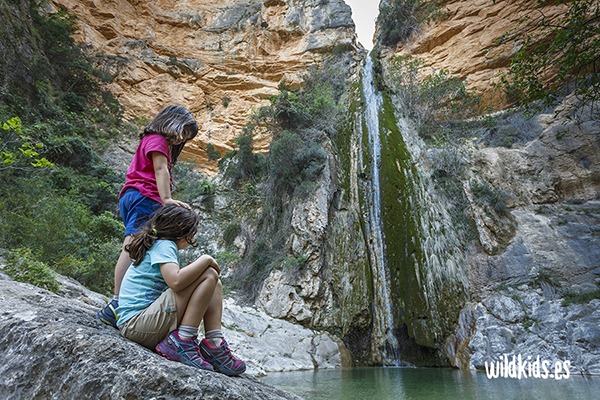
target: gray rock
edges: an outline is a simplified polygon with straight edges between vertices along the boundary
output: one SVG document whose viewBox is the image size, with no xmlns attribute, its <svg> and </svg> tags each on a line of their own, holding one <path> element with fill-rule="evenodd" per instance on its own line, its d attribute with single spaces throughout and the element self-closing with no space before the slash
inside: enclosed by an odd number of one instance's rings
<svg viewBox="0 0 600 400">
<path fill-rule="evenodd" d="M 563 307 L 560 300 L 546 300 L 541 296 L 532 292 L 520 293 L 514 289 L 514 296 L 520 298 L 518 312 L 508 297 L 498 294 L 484 300 L 487 309 L 480 308 L 483 313 L 477 320 L 476 327 L 469 343 L 471 368 L 483 369 L 485 361 L 496 360 L 503 355 L 520 355 L 525 359 L 530 356 L 534 360 L 538 355 L 542 360 L 555 361 L 570 361 L 573 371 L 588 374 L 600 374 L 600 311 L 597 299 L 585 304 L 579 304 Z"/>
<path fill-rule="evenodd" d="M 515 322 L 523 319 L 525 315 L 521 305 L 513 299 L 509 297 L 501 295 L 493 295 L 482 302 L 490 312 L 497 318 L 505 322 Z"/>
<path fill-rule="evenodd" d="M 264 375 L 270 372 L 322 369 L 341 367 L 341 360 L 340 347 L 334 338 L 327 333 L 320 333 L 290 322 L 273 318 L 251 307 L 237 305 L 232 298 L 224 300 L 223 326 L 225 335 L 239 357 L 245 360 L 248 367 L 246 374 L 255 375 Z"/>
<path fill-rule="evenodd" d="M 97 321 L 94 316 L 97 309 L 77 300 L 64 298 L 30 285 L 0 280 L 0 398 L 30 398 L 131 399 L 165 399 L 188 398 L 217 399 L 296 399 L 296 396 L 266 385 L 248 376 L 233 378 L 221 374 L 200 370 L 170 361 L 120 336 L 118 331 Z"/>
</svg>

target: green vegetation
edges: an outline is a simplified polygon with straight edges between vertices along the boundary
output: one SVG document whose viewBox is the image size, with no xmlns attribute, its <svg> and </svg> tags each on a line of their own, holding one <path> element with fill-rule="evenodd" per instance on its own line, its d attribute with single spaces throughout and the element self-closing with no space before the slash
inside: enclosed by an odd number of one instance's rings
<svg viewBox="0 0 600 400">
<path fill-rule="evenodd" d="M 253 126 L 253 122 L 250 122 L 246 127 L 240 136 L 235 139 L 237 150 L 231 154 L 227 154 L 220 162 L 220 168 L 225 166 L 225 176 L 231 179 L 233 187 L 238 187 L 249 181 L 255 182 L 263 178 L 266 166 L 264 156 L 253 152 L 253 138 L 252 134 Z M 234 157 L 235 159 L 233 163 L 226 164 L 223 162 Z M 255 113 L 251 120 L 253 121 L 257 118 Z"/>
<path fill-rule="evenodd" d="M 31 138 L 24 133 L 22 129 L 22 122 L 19 117 L 14 117 L 3 123 L 0 128 L 4 132 L 0 132 L 2 139 L 2 146 L 0 154 L 0 171 L 8 169 L 33 170 L 35 168 L 40 168 L 53 167 L 54 165 L 44 157 L 41 156 L 39 152 L 43 147 L 42 143 L 31 144 Z"/>
<path fill-rule="evenodd" d="M 379 37 L 379 43 L 385 46 L 392 46 L 406 41 L 418 30 L 421 24 L 436 20 L 443 19 L 446 14 L 442 6 L 444 2 L 441 0 L 390 0 L 385 2 L 381 5 L 377 19 L 377 25 L 381 27 L 381 31 Z"/>
<path fill-rule="evenodd" d="M 196 170 L 194 163 L 184 162 L 179 162 L 175 165 L 173 173 L 176 186 L 177 198 L 188 203 L 193 203 L 199 199 L 205 203 L 212 204 L 212 201 L 216 192 L 216 185 L 208 178 Z"/>
<path fill-rule="evenodd" d="M 510 196 L 505 192 L 495 187 L 486 181 L 476 181 L 474 180 L 470 182 L 470 187 L 475 201 L 481 206 L 485 208 L 489 208 L 497 213 L 505 215 L 509 213 L 507 206 L 507 202 Z"/>
<path fill-rule="evenodd" d="M 226 246 L 228 247 L 232 246 L 233 243 L 236 238 L 241 232 L 241 227 L 239 223 L 229 223 L 225 228 L 223 232 L 223 242 L 224 240 Z"/>
<path fill-rule="evenodd" d="M 386 76 L 386 82 L 390 90 L 399 104 L 400 110 L 416 124 L 423 139 L 434 140 L 444 132 L 451 123 L 475 116 L 480 110 L 480 98 L 467 90 L 462 80 L 456 77 L 452 77 L 448 71 L 443 70 L 423 77 L 423 64 L 419 59 L 408 56 L 395 56 L 390 59 L 389 66 Z"/>
<path fill-rule="evenodd" d="M 571 292 L 566 293 L 564 297 L 562 302 L 562 306 L 568 306 L 574 304 L 585 304 L 595 299 L 600 299 L 600 289 L 578 294 Z"/>
<path fill-rule="evenodd" d="M 205 150 L 207 155 L 208 159 L 212 161 L 216 161 L 220 159 L 221 156 L 219 151 L 215 149 L 214 145 L 212 143 L 208 143 Z"/>
<path fill-rule="evenodd" d="M 511 41 L 519 45 L 519 50 L 511 61 L 509 71 L 502 79 L 502 86 L 510 96 L 522 104 L 531 105 L 540 100 L 543 105 L 552 105 L 559 98 L 561 89 L 573 89 L 581 101 L 597 107 L 600 100 L 600 65 L 599 61 L 600 47 L 600 3 L 595 0 L 537 0 L 540 6 L 551 4 L 565 4 L 567 11 L 553 21 L 541 12 L 533 12 L 524 21 L 530 28 L 525 30 L 520 27 L 514 31 L 508 32 L 497 40 L 501 42 Z"/>
<path fill-rule="evenodd" d="M 289 258 L 286 244 L 290 234 L 291 213 L 294 202 L 304 199 L 313 192 L 328 161 L 328 156 L 323 146 L 326 141 L 336 137 L 341 120 L 340 100 L 346 88 L 346 65 L 341 52 L 322 65 L 311 68 L 304 78 L 304 82 L 299 89 L 290 87 L 284 81 L 279 87 L 279 94 L 270 99 L 270 105 L 259 109 L 253 115 L 240 136 L 236 139 L 237 149 L 233 154 L 226 155 L 219 163 L 225 174 L 240 193 L 257 201 L 256 207 L 262 211 L 258 219 L 258 228 L 244 258 L 236 270 L 236 277 L 232 282 L 251 296 L 257 292 L 258 287 L 270 272 L 276 268 L 291 272 L 303 267 L 306 262 L 302 256 Z M 269 155 L 253 154 L 253 135 L 268 132 L 272 137 Z M 223 238 L 226 244 L 231 243 L 238 233 L 239 225 L 233 223 L 224 230 Z"/>
<path fill-rule="evenodd" d="M 58 294 L 60 287 L 56 280 L 55 273 L 44 263 L 35 259 L 29 249 L 21 248 L 13 251 L 7 259 L 7 266 L 2 270 L 8 275 L 18 282 L 28 283 Z"/>
<path fill-rule="evenodd" d="M 40 12 L 38 1 L 24 1 L 11 4 L 0 2 L 0 14 L 5 22 L 0 28 L 3 56 L 0 60 L 0 120 L 2 141 L 0 175 L 0 247 L 9 252 L 7 270 L 19 267 L 22 271 L 11 276 L 54 290 L 48 269 L 73 277 L 94 290 L 108 294 L 112 287 L 113 266 L 120 251 L 123 227 L 115 217 L 117 197 L 123 178 L 106 165 L 100 156 L 108 143 L 134 128 L 120 122 L 120 109 L 117 102 L 101 87 L 99 76 L 71 37 L 73 17 L 63 11 L 47 15 Z"/>
</svg>

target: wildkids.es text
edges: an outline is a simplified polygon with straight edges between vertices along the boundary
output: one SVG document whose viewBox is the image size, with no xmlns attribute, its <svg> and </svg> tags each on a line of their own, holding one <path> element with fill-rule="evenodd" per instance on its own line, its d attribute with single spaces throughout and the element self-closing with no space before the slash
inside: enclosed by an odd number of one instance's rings
<svg viewBox="0 0 600 400">
<path fill-rule="evenodd" d="M 563 361 L 555 361 L 541 360 L 539 355 L 534 359 L 531 355 L 525 358 L 520 355 L 513 355 L 503 354 L 499 360 L 484 363 L 485 368 L 488 379 L 492 379 L 501 377 L 508 378 L 515 378 L 519 379 L 528 378 L 554 379 L 555 380 L 569 379 L 570 375 L 571 362 L 567 360 Z"/>
</svg>

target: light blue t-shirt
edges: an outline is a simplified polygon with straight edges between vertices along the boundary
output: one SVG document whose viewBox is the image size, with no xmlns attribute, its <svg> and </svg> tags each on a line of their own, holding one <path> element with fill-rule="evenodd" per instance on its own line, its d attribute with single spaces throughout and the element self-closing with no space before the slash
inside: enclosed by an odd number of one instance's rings
<svg viewBox="0 0 600 400">
<path fill-rule="evenodd" d="M 174 241 L 166 240 L 157 240 L 153 245 L 146 253 L 144 258 L 139 266 L 130 265 L 123 279 L 120 290 L 119 297 L 119 305 L 116 311 L 118 316 L 117 327 L 121 325 L 145 309 L 155 301 L 168 287 L 160 271 L 160 264 L 169 263 L 175 263 L 179 264 L 178 255 L 178 248 Z"/>
</svg>

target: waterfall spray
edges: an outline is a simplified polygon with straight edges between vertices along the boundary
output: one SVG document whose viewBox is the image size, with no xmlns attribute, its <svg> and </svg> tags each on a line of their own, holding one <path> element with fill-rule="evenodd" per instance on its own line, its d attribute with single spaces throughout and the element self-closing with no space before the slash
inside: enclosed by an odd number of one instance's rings
<svg viewBox="0 0 600 400">
<path fill-rule="evenodd" d="M 364 121 L 367 128 L 371 161 L 369 166 L 362 165 L 362 170 L 370 170 L 370 186 L 367 198 L 368 219 L 366 223 L 366 232 L 368 236 L 373 274 L 375 300 L 374 315 L 373 349 L 375 353 L 381 353 L 383 363 L 389 365 L 399 365 L 398 341 L 394 333 L 394 320 L 391 296 L 390 276 L 385 259 L 385 244 L 381 212 L 381 194 L 379 173 L 381 158 L 381 145 L 379 125 L 379 110 L 382 102 L 381 97 L 376 91 L 373 76 L 373 61 L 369 54 L 366 58 L 362 81 L 365 104 Z M 361 164 L 364 163 L 364 157 L 361 157 Z"/>
</svg>

